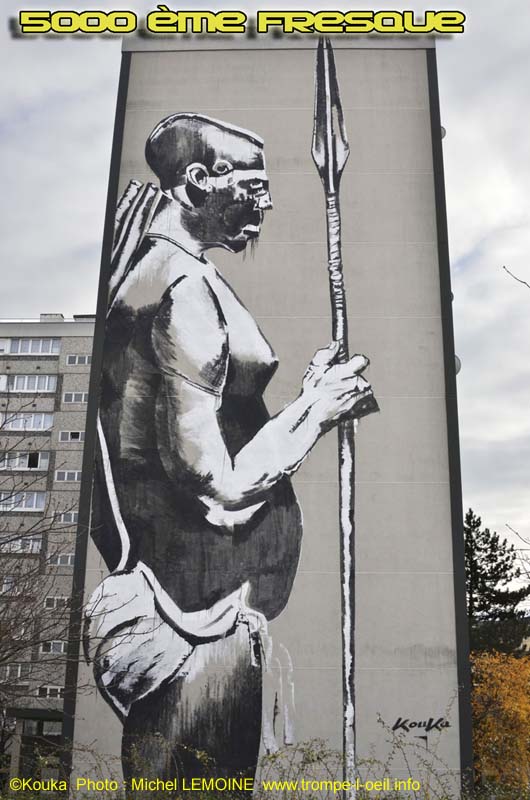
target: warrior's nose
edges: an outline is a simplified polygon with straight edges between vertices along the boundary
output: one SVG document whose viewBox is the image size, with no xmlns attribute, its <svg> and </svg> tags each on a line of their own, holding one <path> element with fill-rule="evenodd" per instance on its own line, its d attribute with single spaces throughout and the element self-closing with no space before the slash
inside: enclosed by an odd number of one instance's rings
<svg viewBox="0 0 530 800">
<path fill-rule="evenodd" d="M 256 205 L 257 209 L 262 211 L 271 210 L 273 207 L 271 196 L 269 191 L 267 191 L 262 194 L 256 197 Z"/>
</svg>

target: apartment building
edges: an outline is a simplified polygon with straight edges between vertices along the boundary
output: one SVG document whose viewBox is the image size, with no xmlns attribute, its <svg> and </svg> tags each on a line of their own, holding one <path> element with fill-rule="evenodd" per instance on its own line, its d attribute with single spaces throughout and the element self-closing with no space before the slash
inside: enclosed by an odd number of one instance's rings
<svg viewBox="0 0 530 800">
<path fill-rule="evenodd" d="M 82 315 L 67 319 L 61 314 L 40 314 L 40 319 L 0 320 L 0 710 L 0 785 L 9 775 L 34 776 L 37 764 L 60 740 L 65 675 L 68 615 L 72 582 L 79 497 L 94 322 L 94 316 Z M 49 767 L 54 773 L 53 758 Z"/>
</svg>

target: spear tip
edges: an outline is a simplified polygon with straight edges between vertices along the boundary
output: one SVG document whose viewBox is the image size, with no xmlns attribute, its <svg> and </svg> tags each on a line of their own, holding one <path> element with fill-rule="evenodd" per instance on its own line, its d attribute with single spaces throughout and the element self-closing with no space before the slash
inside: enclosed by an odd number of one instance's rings
<svg viewBox="0 0 530 800">
<path fill-rule="evenodd" d="M 321 37 L 318 42 L 316 66 L 314 119 L 312 156 L 327 193 L 335 193 L 338 189 L 340 178 L 349 154 L 349 150 L 337 78 L 332 44 L 328 37 Z"/>
</svg>

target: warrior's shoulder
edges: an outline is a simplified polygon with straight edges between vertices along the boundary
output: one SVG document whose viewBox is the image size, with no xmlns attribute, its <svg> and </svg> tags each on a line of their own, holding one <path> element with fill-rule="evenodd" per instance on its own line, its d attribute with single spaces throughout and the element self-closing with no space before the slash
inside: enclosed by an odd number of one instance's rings
<svg viewBox="0 0 530 800">
<path fill-rule="evenodd" d="M 153 319 L 152 330 L 152 344 L 161 372 L 170 376 L 184 378 L 195 386 L 216 394 L 221 394 L 227 373 L 229 350 L 227 325 L 217 296 L 208 279 L 207 271 L 197 268 L 185 272 L 168 287 Z"/>
<path fill-rule="evenodd" d="M 166 325 L 179 328 L 193 329 L 195 334 L 205 338 L 210 328 L 226 333 L 226 322 L 222 308 L 208 270 L 191 263 L 190 269 L 182 269 L 177 277 L 171 283 L 163 293 L 155 318 L 160 324 L 164 320 Z"/>
<path fill-rule="evenodd" d="M 127 275 L 117 293 L 117 298 L 127 306 L 137 309 L 148 306 L 158 306 L 174 294 L 179 295 L 186 293 L 200 295 L 205 282 L 208 283 L 202 263 L 182 248 L 164 238 L 147 235 L 139 246 Z"/>
</svg>

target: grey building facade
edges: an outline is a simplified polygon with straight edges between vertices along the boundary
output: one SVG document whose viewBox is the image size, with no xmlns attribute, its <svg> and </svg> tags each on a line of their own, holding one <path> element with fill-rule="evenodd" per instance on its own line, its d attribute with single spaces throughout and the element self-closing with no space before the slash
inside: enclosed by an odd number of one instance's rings
<svg viewBox="0 0 530 800">
<path fill-rule="evenodd" d="M 56 774 L 57 760 L 50 755 L 60 740 L 63 711 L 68 631 L 81 473 L 94 321 L 94 316 L 77 316 L 68 320 L 61 314 L 40 314 L 40 319 L 0 320 L 0 616 L 1 624 L 0 687 L 3 727 L 2 777 L 9 775 L 36 776 L 37 753 L 50 753 L 49 775 Z"/>
<path fill-rule="evenodd" d="M 270 550 L 280 554 L 270 573 L 290 576 L 294 559 L 281 556 L 282 541 L 265 532 L 258 561 L 244 574 L 239 555 L 264 519 L 252 511 L 240 528 L 214 517 L 216 494 L 197 491 L 182 522 L 182 508 L 169 507 L 184 485 L 171 469 L 183 466 L 184 482 L 206 453 L 201 426 L 192 415 L 211 401 L 232 402 L 227 386 L 245 355 L 226 284 L 247 314 L 247 340 L 257 342 L 256 325 L 272 350 L 262 347 L 260 366 L 267 379 L 253 398 L 278 419 L 295 397 L 316 350 L 330 343 L 331 333 L 326 218 L 322 189 L 311 159 L 311 135 L 314 121 L 315 38 L 245 38 L 127 39 L 123 59 L 94 350 L 95 372 L 103 371 L 102 428 L 96 445 L 97 400 L 89 409 L 90 449 L 100 449 L 109 536 L 87 541 L 84 584 L 87 601 L 100 604 L 91 664 L 80 661 L 79 688 L 92 684 L 67 709 L 66 734 L 75 741 L 74 775 L 88 774 L 99 755 L 108 759 L 107 773 L 123 779 L 131 765 L 120 761 L 122 742 L 163 722 L 173 756 L 185 739 L 224 748 L 220 719 L 234 719 L 245 704 L 236 681 L 230 684 L 231 653 L 220 652 L 234 642 L 241 618 L 207 642 L 202 618 L 247 577 L 265 580 Z M 341 183 L 342 245 L 352 353 L 364 353 L 371 358 L 368 372 L 381 412 L 360 420 L 355 434 L 355 542 L 351 546 L 350 604 L 344 604 L 344 545 L 341 542 L 337 438 L 329 431 L 302 452 L 295 470 L 284 459 L 277 471 L 292 479 L 303 521 L 302 544 L 287 605 L 263 613 L 259 657 L 246 715 L 234 737 L 246 744 L 249 730 L 263 726 L 259 756 L 319 737 L 363 775 L 362 764 L 374 756 L 396 781 L 447 779 L 449 793 L 458 796 L 461 778 L 470 772 L 469 673 L 467 667 L 457 409 L 439 105 L 434 41 L 420 40 L 335 38 L 333 43 L 351 152 Z M 174 204 L 193 205 L 204 184 L 213 197 L 234 164 L 271 190 L 259 242 L 251 257 L 229 247 L 208 252 L 215 266 L 189 252 L 201 236 L 183 236 Z M 235 131 L 266 153 L 255 158 L 212 146 L 198 156 L 176 137 L 166 162 L 172 166 L 182 151 L 186 177 L 158 175 L 156 157 L 145 161 L 145 144 L 172 127 L 175 116 Z M 201 398 L 157 462 L 162 437 L 145 398 L 153 399 L 160 379 L 169 397 L 183 397 L 182 381 Z M 127 252 L 127 236 L 117 237 L 115 248 L 130 257 L 118 282 L 111 268 L 114 210 L 120 198 L 117 230 L 138 205 L 145 229 Z M 180 312 L 173 340 L 163 326 L 171 314 L 156 322 L 143 310 L 135 332 L 129 311 L 147 297 L 153 310 L 170 298 Z M 226 349 L 202 358 L 222 315 L 229 333 L 230 365 L 217 384 L 206 367 L 220 364 Z M 185 251 L 214 298 L 215 314 L 193 293 L 192 270 L 171 273 Z M 246 429 L 249 387 L 241 380 L 233 416 L 243 432 L 238 447 L 250 444 Z M 158 370 L 152 353 L 159 333 L 166 335 L 176 362 Z M 205 725 L 202 698 L 218 694 L 229 710 Z M 128 407 L 121 397 L 122 357 L 141 371 L 126 374 Z M 355 682 L 354 714 L 347 715 L 345 680 Z M 111 637 L 118 619 L 131 640 L 123 645 Z M 344 722 L 355 728 L 355 749 L 345 746 Z M 269 449 L 280 456 L 293 428 Z M 91 475 L 81 513 L 89 521 Z M 251 595 L 243 614 L 264 608 Z M 196 601 L 197 574 L 208 602 Z M 283 526 L 286 537 L 298 532 L 298 521 Z M 227 511 L 249 510 L 238 497 Z M 180 299 L 170 293 L 178 286 L 191 292 Z M 161 200 L 161 208 L 141 206 L 148 199 Z M 182 204 L 182 186 L 196 182 Z M 174 661 L 160 665 L 162 655 L 174 651 Z M 153 776 L 167 775 L 146 759 Z M 234 466 L 239 448 L 222 464 Z M 354 646 L 344 647 L 346 625 Z M 282 501 L 270 496 L 266 501 L 276 509 Z M 90 751 L 97 732 L 99 753 Z M 189 555 L 194 546 L 200 551 L 195 561 Z M 153 458 L 150 472 L 141 459 Z"/>
</svg>

